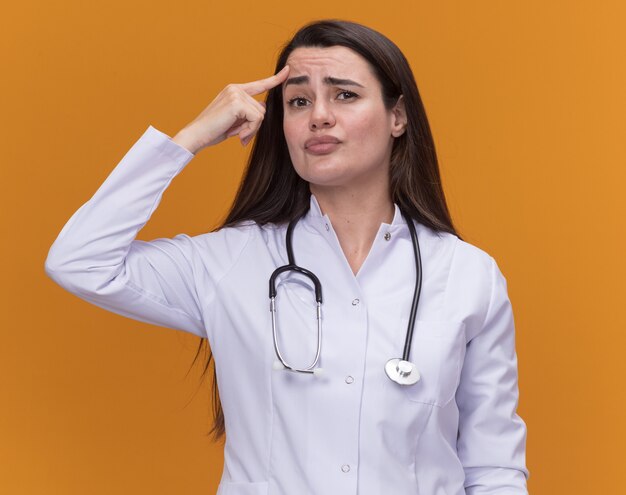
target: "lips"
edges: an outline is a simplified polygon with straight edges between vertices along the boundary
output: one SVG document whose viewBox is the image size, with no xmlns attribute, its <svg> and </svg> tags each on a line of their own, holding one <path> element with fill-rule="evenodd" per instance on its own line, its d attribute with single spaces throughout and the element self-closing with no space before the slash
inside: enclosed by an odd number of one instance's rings
<svg viewBox="0 0 626 495">
<path fill-rule="evenodd" d="M 322 136 L 315 138 L 308 139 L 305 143 L 305 150 L 312 146 L 324 144 L 336 144 L 341 142 L 335 137 L 328 135 Z"/>
</svg>

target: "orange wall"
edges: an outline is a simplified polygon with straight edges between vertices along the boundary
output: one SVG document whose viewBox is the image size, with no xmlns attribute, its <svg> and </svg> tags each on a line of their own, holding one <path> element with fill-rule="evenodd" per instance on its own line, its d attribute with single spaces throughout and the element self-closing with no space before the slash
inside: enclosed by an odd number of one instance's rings
<svg viewBox="0 0 626 495">
<path fill-rule="evenodd" d="M 532 494 L 615 493 L 624 467 L 626 434 L 623 418 L 626 329 L 624 317 L 624 225 L 626 42 L 624 2 L 613 1 L 398 1 L 386 4 L 350 0 L 291 3 L 183 1 L 114 0 L 103 4 L 64 0 L 57 2 L 23 2 L 4 7 L 0 25 L 2 75 L 0 79 L 1 129 L 2 308 L 0 358 L 0 494 L 214 494 L 222 470 L 221 448 L 205 439 L 209 415 L 208 382 L 198 383 L 199 367 L 186 377 L 198 340 L 194 336 L 129 320 L 92 306 L 64 291 L 45 276 L 43 265 L 48 249 L 67 219 L 95 190 L 149 124 L 171 135 L 196 116 L 228 82 L 245 82 L 271 75 L 279 47 L 303 22 L 324 17 L 348 18 L 376 28 L 394 40 L 410 60 L 433 128 L 450 206 L 463 237 L 494 255 L 507 278 L 516 320 L 521 394 L 519 412 L 528 425 L 529 488 Z M 218 223 L 232 197 L 248 151 L 232 140 L 201 152 L 171 186 L 139 239 L 201 233 Z"/>
</svg>

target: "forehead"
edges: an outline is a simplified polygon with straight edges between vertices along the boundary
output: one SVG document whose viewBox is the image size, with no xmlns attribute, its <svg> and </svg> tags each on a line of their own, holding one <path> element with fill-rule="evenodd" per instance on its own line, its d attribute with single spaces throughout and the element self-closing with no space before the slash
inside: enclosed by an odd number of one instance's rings
<svg viewBox="0 0 626 495">
<path fill-rule="evenodd" d="M 286 62 L 290 67 L 289 77 L 301 75 L 309 75 L 320 72 L 323 77 L 329 75 L 340 78 L 344 77 L 353 79 L 359 77 L 364 81 L 374 78 L 369 62 L 355 51 L 343 46 L 335 46 L 331 47 L 299 47 L 292 51 Z"/>
</svg>

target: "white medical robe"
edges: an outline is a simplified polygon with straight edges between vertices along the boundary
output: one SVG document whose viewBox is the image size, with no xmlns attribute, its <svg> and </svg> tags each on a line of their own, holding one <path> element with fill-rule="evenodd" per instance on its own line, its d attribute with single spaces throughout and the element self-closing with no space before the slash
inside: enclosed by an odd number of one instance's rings
<svg viewBox="0 0 626 495">
<path fill-rule="evenodd" d="M 296 263 L 316 274 L 323 286 L 323 341 L 319 365 L 325 371 L 321 377 L 275 369 L 268 291 L 270 273 L 287 262 L 284 225 L 261 225 L 248 221 L 238 226 L 191 237 L 185 234 L 145 242 L 134 239 L 160 202 L 164 190 L 195 156 L 150 125 L 97 191 L 67 222 L 50 250 L 45 266 L 47 274 L 64 288 L 91 303 L 124 316 L 208 338 L 216 363 L 219 389 L 226 422 L 225 464 L 218 495 L 519 495 L 527 493 L 525 455 L 526 425 L 517 414 L 518 389 L 514 323 L 506 282 L 494 259 L 482 250 L 447 233 L 438 233 L 415 221 L 422 256 L 423 282 L 410 358 L 422 376 L 414 386 L 400 386 L 385 376 L 385 361 L 402 355 L 415 280 L 415 266 L 409 230 L 397 206 L 392 224 L 381 224 L 368 256 L 356 276 L 352 273 L 327 215 L 323 215 L 313 195 L 309 212 L 295 227 L 293 242 Z M 278 285 L 277 316 L 279 343 L 288 363 L 302 368 L 310 364 L 316 352 L 316 314 L 311 283 L 300 275 L 282 276 Z"/>
</svg>

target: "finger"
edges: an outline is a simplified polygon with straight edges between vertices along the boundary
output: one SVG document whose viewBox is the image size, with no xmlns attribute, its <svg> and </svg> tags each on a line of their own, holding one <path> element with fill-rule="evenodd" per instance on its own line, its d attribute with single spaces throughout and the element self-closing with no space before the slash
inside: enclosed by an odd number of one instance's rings
<svg viewBox="0 0 626 495">
<path fill-rule="evenodd" d="M 250 101 L 261 113 L 263 115 L 265 114 L 266 108 L 264 102 L 263 103 L 257 100 L 245 92 L 244 91 L 245 98 L 246 96 L 246 101 Z"/>
<path fill-rule="evenodd" d="M 238 126 L 234 127 L 234 128 L 227 132 L 226 136 L 229 137 L 231 137 L 238 134 L 243 130 L 246 123 L 243 123 Z"/>
<path fill-rule="evenodd" d="M 248 83 L 244 83 L 239 85 L 245 92 L 251 95 L 255 95 L 260 94 L 281 84 L 285 81 L 289 73 L 290 69 L 288 65 L 285 65 L 278 73 L 270 77 Z"/>
<path fill-rule="evenodd" d="M 239 116 L 243 121 L 240 120 L 233 125 L 230 130 L 227 131 L 226 136 L 231 137 L 237 134 L 242 138 L 256 131 L 260 126 L 264 118 L 264 107 L 259 105 L 263 111 L 259 111 L 255 114 L 249 107 L 243 114 Z"/>
<path fill-rule="evenodd" d="M 242 130 L 242 131 L 239 135 L 239 136 L 241 140 L 245 140 L 254 136 L 258 130 L 259 126 L 257 127 L 252 127 Z"/>
<path fill-rule="evenodd" d="M 242 145 L 245 146 L 255 137 L 256 133 L 249 134 L 251 135 L 245 137 L 242 141 Z"/>
<path fill-rule="evenodd" d="M 226 99 L 232 104 L 236 104 L 238 108 L 237 115 L 240 118 L 246 118 L 248 117 L 242 114 L 242 110 L 251 105 L 262 115 L 264 115 L 267 108 L 252 96 L 242 89 L 242 84 L 231 83 L 225 88 L 220 95 L 224 94 Z M 246 114 L 249 112 L 245 111 L 243 112 Z"/>
<path fill-rule="evenodd" d="M 239 136 L 243 144 L 244 140 L 246 143 L 252 139 L 256 135 L 260 128 L 262 124 L 263 120 L 261 119 L 256 122 L 251 122 L 247 124 L 249 124 L 248 129 L 243 129 Z"/>
</svg>

